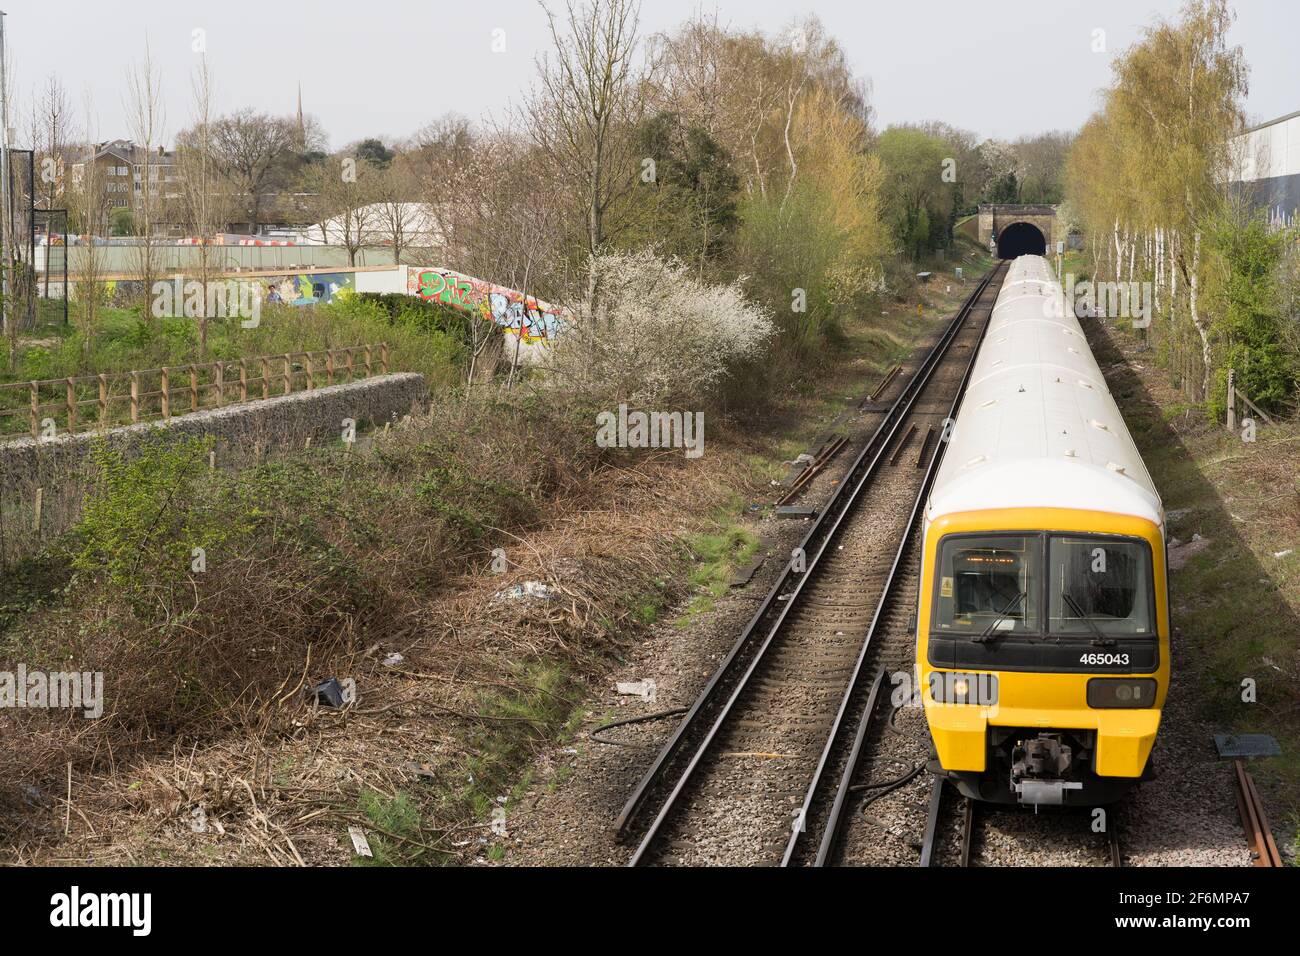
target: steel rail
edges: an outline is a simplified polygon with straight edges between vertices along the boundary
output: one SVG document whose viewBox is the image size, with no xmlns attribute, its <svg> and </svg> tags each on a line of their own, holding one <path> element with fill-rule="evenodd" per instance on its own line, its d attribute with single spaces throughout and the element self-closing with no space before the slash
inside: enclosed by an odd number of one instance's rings
<svg viewBox="0 0 1300 956">
<path fill-rule="evenodd" d="M 748 624 L 634 790 L 615 822 L 621 837 L 685 739 L 734 668 L 738 668 L 743 652 L 754 640 L 759 629 L 780 603 L 780 608 L 725 702 L 669 793 L 634 854 L 630 866 L 639 863 L 773 641 L 842 524 L 875 473 L 894 438 L 973 309 L 1001 266 L 995 266 L 980 282 L 894 402 L 847 472 L 850 479 L 860 472 L 856 480 L 846 480 L 838 486 L 799 546 L 805 557 L 805 569 L 796 572 L 794 562 L 788 562 Z M 821 537 L 815 556 L 808 556 L 809 544 Z M 795 577 L 794 590 L 787 590 Z"/>
<path fill-rule="evenodd" d="M 974 820 L 976 808 L 976 801 L 969 797 L 963 797 L 963 810 L 962 839 L 960 857 L 960 866 L 964 868 L 970 868 L 974 839 Z"/>
<path fill-rule="evenodd" d="M 936 775 L 933 781 L 930 800 L 922 843 L 919 867 L 931 867 L 934 863 L 934 851 L 941 814 L 941 806 L 947 785 L 944 777 Z"/>
<path fill-rule="evenodd" d="M 830 730 L 816 769 L 807 790 L 799 819 L 805 822 L 839 738 L 841 727 L 852 705 L 865 666 L 886 609 L 893 598 L 903 560 L 917 526 L 935 476 L 943 458 L 946 443 L 941 440 L 932 455 L 876 606 L 872 619 L 865 634 L 843 698 Z M 847 764 L 842 775 L 822 837 L 814 865 L 825 866 L 838 839 L 843 810 L 852 779 L 859 763 L 877 697 L 877 686 L 873 686 L 867 706 L 860 718 Z M 988 326 L 987 320 L 979 333 L 946 417 L 951 421 L 961 403 Z M 806 831 L 796 827 L 788 842 L 780 865 L 789 865 Z M 986 281 L 970 304 L 972 309 L 985 290 Z M 988 278 L 998 271 L 995 266 Z"/>
<path fill-rule="evenodd" d="M 939 823 L 943 815 L 941 806 L 949 789 L 943 777 L 936 776 L 922 846 L 920 866 L 927 867 L 936 866 L 934 851 L 938 836 Z M 980 809 L 974 799 L 958 794 L 953 787 L 953 797 L 961 801 L 961 824 L 958 849 L 960 867 L 970 868 L 976 834 L 975 818 Z M 1118 811 L 1110 807 L 1104 833 L 1106 863 L 1111 867 L 1121 869 L 1124 865 L 1119 830 Z"/>
</svg>

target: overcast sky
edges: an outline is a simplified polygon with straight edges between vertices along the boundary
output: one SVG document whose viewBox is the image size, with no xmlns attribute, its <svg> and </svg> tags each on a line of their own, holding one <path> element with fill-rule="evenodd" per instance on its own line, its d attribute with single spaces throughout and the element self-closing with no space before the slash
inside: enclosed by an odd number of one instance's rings
<svg viewBox="0 0 1300 956">
<path fill-rule="evenodd" d="M 165 76 L 168 140 L 189 123 L 193 30 L 204 29 L 220 113 L 245 106 L 291 114 L 300 82 L 306 111 L 320 118 L 336 147 L 366 136 L 404 137 L 435 116 L 454 110 L 475 120 L 515 103 L 532 80 L 535 55 L 547 46 L 544 14 L 535 0 L 226 0 L 198 3 L 175 0 L 2 0 L 19 108 L 29 109 L 33 88 L 55 71 L 80 109 L 87 89 L 97 109 L 98 140 L 127 136 L 123 105 L 125 63 L 141 54 L 146 37 Z M 1175 15 L 1181 0 L 721 0 L 645 0 L 642 32 L 667 31 L 702 7 L 733 26 L 782 33 L 796 17 L 815 12 L 842 45 L 855 72 L 870 82 L 879 125 L 939 118 L 986 136 L 1009 138 L 1050 129 L 1076 129 L 1097 104 L 1097 90 L 1108 82 L 1111 55 L 1131 43 L 1155 15 Z M 1291 0 L 1240 0 L 1232 40 L 1242 46 L 1251 68 L 1248 110 L 1255 121 L 1300 110 L 1300 75 L 1294 46 L 1300 33 L 1300 5 Z M 1106 53 L 1092 52 L 1095 30 L 1105 30 Z M 491 51 L 496 30 L 504 31 L 505 53 Z"/>
</svg>

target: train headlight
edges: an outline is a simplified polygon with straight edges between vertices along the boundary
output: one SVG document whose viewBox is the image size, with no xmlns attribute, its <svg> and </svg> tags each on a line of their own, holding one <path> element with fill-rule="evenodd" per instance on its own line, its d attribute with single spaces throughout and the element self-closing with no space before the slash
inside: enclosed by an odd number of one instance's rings
<svg viewBox="0 0 1300 956">
<path fill-rule="evenodd" d="M 998 693 L 998 682 L 996 674 L 932 671 L 929 676 L 931 699 L 938 703 L 991 706 L 997 703 Z"/>
<path fill-rule="evenodd" d="M 1087 705 L 1093 708 L 1150 708 L 1155 705 L 1157 686 L 1156 680 L 1147 678 L 1133 679 L 1098 678 L 1090 680 L 1087 685 Z"/>
</svg>

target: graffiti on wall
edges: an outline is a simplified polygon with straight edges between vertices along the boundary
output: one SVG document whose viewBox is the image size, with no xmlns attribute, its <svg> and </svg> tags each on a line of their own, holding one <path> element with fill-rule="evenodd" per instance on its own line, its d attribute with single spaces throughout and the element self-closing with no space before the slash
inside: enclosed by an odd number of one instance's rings
<svg viewBox="0 0 1300 956">
<path fill-rule="evenodd" d="M 526 343 L 549 341 L 564 328 L 563 310 L 530 296 L 525 297 L 522 293 L 446 269 L 425 268 L 410 270 L 408 277 L 408 293 L 441 303 L 464 312 L 477 314 L 485 320 L 489 320 L 518 335 Z"/>
<path fill-rule="evenodd" d="M 251 276 L 244 278 L 228 275 L 208 280 L 213 283 L 239 282 L 253 287 L 253 294 L 264 304 L 284 304 L 298 306 L 329 303 L 340 293 L 355 291 L 355 273 L 351 272 L 305 274 L 299 273 L 267 276 Z M 106 280 L 103 284 L 103 300 L 105 304 L 126 308 L 138 302 L 146 293 L 143 280 L 135 279 Z M 75 300 L 80 287 L 84 287 L 84 283 L 73 281 L 70 285 L 71 297 Z M 51 295 L 61 295 L 61 286 L 51 282 Z M 169 277 L 165 281 L 171 282 L 173 278 Z"/>
<path fill-rule="evenodd" d="M 267 303 L 278 303 L 297 306 L 329 303 L 338 292 L 355 290 L 355 274 L 350 272 L 335 273 L 289 274 L 279 276 L 261 277 L 254 280 L 262 285 L 262 302 Z"/>
</svg>

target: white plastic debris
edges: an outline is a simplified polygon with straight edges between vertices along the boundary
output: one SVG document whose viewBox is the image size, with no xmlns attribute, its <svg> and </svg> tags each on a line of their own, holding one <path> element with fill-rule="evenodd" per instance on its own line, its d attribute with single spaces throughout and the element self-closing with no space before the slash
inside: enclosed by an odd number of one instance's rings
<svg viewBox="0 0 1300 956">
<path fill-rule="evenodd" d="M 348 827 L 348 832 L 352 842 L 354 849 L 357 854 L 364 857 L 373 857 L 373 853 L 366 836 L 363 830 L 358 826 L 353 825 Z"/>
<path fill-rule="evenodd" d="M 396 651 L 386 656 L 383 660 L 383 665 L 389 667 L 394 667 L 404 662 L 404 656 Z"/>
<path fill-rule="evenodd" d="M 639 697 L 643 700 L 650 702 L 655 700 L 657 692 L 656 682 L 652 679 L 636 682 L 616 682 L 616 689 L 619 695 Z"/>
<path fill-rule="evenodd" d="M 522 600 L 552 600 L 555 596 L 555 590 L 545 583 L 537 581 L 527 581 L 520 585 L 516 585 L 497 592 L 493 597 L 493 601 Z"/>
<path fill-rule="evenodd" d="M 1285 550 L 1273 553 L 1274 558 L 1281 559 L 1286 557 L 1293 553 L 1294 549 L 1285 549 Z"/>
<path fill-rule="evenodd" d="M 494 835 L 499 836 L 506 836 L 508 832 L 507 827 L 506 810 L 502 807 L 497 807 L 493 809 L 491 819 L 491 830 Z"/>
</svg>

